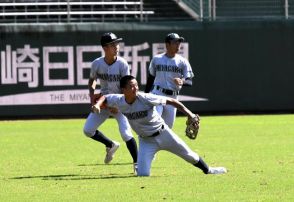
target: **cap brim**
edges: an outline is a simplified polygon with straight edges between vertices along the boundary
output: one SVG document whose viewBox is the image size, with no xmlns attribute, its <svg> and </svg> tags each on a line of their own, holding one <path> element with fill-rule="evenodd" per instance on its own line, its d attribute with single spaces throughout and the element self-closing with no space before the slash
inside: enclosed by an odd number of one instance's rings
<svg viewBox="0 0 294 202">
<path fill-rule="evenodd" d="M 121 38 L 119 38 L 115 40 L 104 44 L 105 45 L 111 44 L 116 42 L 120 42 L 124 40 Z"/>
<path fill-rule="evenodd" d="M 177 38 L 177 41 L 184 42 L 186 40 L 182 37 L 181 36 L 178 40 Z"/>
<path fill-rule="evenodd" d="M 177 38 L 171 39 L 166 39 L 165 42 L 176 41 L 183 42 L 186 40 L 182 37 Z"/>
</svg>

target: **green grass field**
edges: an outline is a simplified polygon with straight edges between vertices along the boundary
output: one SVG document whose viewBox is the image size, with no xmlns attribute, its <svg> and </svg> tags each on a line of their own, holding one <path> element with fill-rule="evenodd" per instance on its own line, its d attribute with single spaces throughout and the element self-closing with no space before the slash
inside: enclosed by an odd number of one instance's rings
<svg viewBox="0 0 294 202">
<path fill-rule="evenodd" d="M 111 164 L 107 165 L 103 163 L 105 152 L 104 146 L 85 137 L 82 132 L 85 119 L 49 120 L 17 121 L 0 121 L 0 201 L 140 201 L 294 201 L 294 115 L 254 115 L 250 116 L 202 116 L 201 121 L 201 128 L 196 142 L 184 137 L 185 117 L 178 117 L 173 130 L 186 141 L 189 146 L 201 156 L 212 166 L 225 166 L 230 171 L 224 175 L 205 175 L 198 169 L 192 166 L 181 159 L 169 153 L 161 151 L 152 165 L 152 177 L 135 177 L 132 173 L 131 158 L 118 132 L 117 125 L 114 119 L 107 120 L 100 129 L 109 137 L 120 142 L 121 146 Z"/>
</svg>

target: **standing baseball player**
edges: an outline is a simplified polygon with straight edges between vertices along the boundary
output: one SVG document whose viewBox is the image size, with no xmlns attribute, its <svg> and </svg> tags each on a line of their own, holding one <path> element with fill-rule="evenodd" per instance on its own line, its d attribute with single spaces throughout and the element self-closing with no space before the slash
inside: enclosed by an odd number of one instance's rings
<svg viewBox="0 0 294 202">
<path fill-rule="evenodd" d="M 122 38 L 118 38 L 115 34 L 111 33 L 104 33 L 101 38 L 101 44 L 103 48 L 105 55 L 96 59 L 92 62 L 91 71 L 89 80 L 88 85 L 92 107 L 95 103 L 95 99 L 96 97 L 94 93 L 96 86 L 96 80 L 99 79 L 101 88 L 100 89 L 102 95 L 110 94 L 121 93 L 119 85 L 120 78 L 131 73 L 128 64 L 122 57 L 118 56 L 119 50 L 119 42 L 122 41 Z M 102 143 L 106 146 L 106 155 L 104 161 L 107 165 L 113 158 L 115 152 L 119 148 L 120 144 L 107 138 L 98 128 L 105 120 L 111 116 L 115 118 L 119 126 L 119 130 L 122 138 L 126 143 L 128 149 L 131 155 L 133 160 L 134 166 L 136 166 L 137 160 L 137 145 L 135 140 L 131 132 L 131 128 L 126 117 L 122 113 L 117 111 L 110 108 L 102 109 L 100 114 L 98 114 L 91 112 L 88 117 L 84 126 L 84 134 L 92 139 Z"/>
<path fill-rule="evenodd" d="M 181 42 L 183 42 L 184 38 L 179 36 L 177 33 L 171 33 L 166 36 L 165 40 L 166 52 L 158 55 L 154 56 L 150 63 L 149 69 L 149 73 L 145 90 L 146 94 L 150 92 L 157 95 L 161 95 L 176 99 L 178 98 L 179 92 L 183 86 L 192 86 L 192 79 L 194 76 L 191 66 L 187 59 L 178 54 Z M 176 108 L 169 105 L 165 106 L 157 106 L 157 111 L 161 114 L 167 125 L 172 129 L 174 122 L 176 115 Z"/>
<path fill-rule="evenodd" d="M 165 150 L 171 152 L 197 167 L 201 169 L 206 174 L 222 174 L 227 172 L 225 167 L 209 167 L 202 159 L 199 155 L 190 149 L 183 140 L 180 139 L 168 126 L 158 113 L 154 106 L 165 105 L 170 105 L 176 108 L 192 119 L 197 116 L 194 114 L 181 103 L 175 99 L 146 93 L 138 93 L 138 84 L 135 78 L 131 75 L 127 75 L 120 80 L 120 84 L 123 94 L 110 94 L 100 97 L 97 103 L 93 107 L 93 111 L 99 114 L 102 105 L 105 104 L 112 107 L 116 107 L 127 117 L 132 128 L 139 136 L 139 144 L 138 165 L 137 176 L 150 176 L 151 163 L 156 153 L 161 150 Z"/>
</svg>

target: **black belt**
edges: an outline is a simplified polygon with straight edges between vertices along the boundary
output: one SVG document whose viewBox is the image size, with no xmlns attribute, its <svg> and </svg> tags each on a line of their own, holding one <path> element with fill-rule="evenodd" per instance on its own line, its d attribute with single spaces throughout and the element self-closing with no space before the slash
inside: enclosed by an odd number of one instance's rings
<svg viewBox="0 0 294 202">
<path fill-rule="evenodd" d="M 164 129 L 164 125 L 162 125 L 161 128 L 161 130 L 156 131 L 155 133 L 148 137 L 155 137 L 159 135 L 162 129 L 163 129 Z"/>
<path fill-rule="evenodd" d="M 154 85 L 154 89 L 158 90 L 167 95 L 179 95 L 179 91 L 175 91 L 163 88 L 161 88 L 161 87 L 156 85 L 155 87 Z"/>
</svg>

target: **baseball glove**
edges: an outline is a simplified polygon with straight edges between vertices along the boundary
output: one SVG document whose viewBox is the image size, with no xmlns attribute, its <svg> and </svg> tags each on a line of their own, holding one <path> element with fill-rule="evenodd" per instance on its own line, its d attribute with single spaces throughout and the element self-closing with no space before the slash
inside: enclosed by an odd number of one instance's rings
<svg viewBox="0 0 294 202">
<path fill-rule="evenodd" d="M 186 122 L 186 131 L 185 129 L 186 136 L 190 138 L 191 139 L 196 139 L 198 132 L 200 123 L 200 119 L 199 115 L 195 114 L 192 118 L 188 118 Z"/>
</svg>

